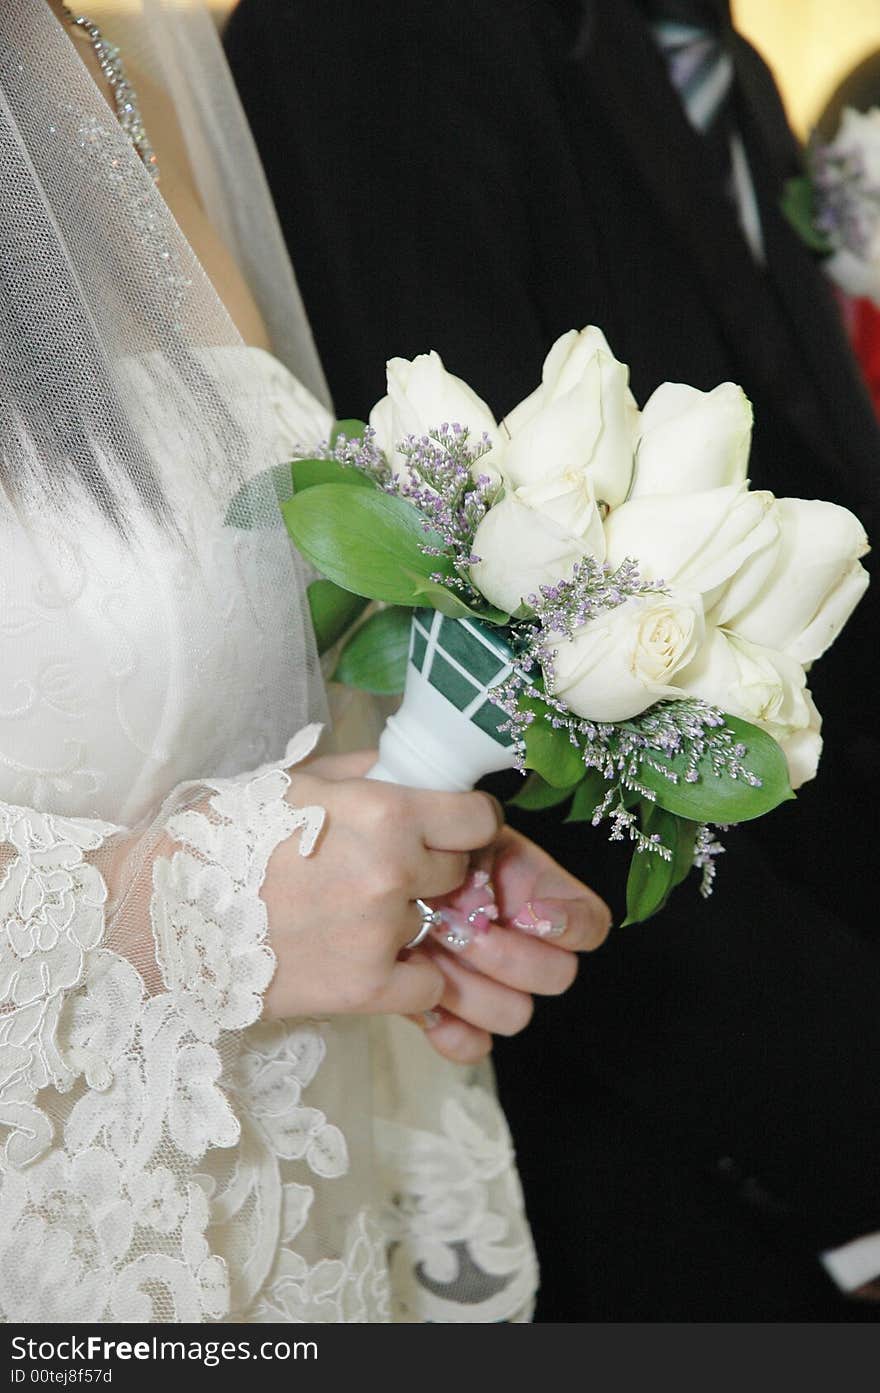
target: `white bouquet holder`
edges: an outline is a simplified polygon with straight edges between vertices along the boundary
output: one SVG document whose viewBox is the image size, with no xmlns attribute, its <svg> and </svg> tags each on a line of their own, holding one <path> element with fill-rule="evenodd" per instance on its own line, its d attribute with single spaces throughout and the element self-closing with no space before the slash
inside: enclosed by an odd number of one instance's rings
<svg viewBox="0 0 880 1393">
<path fill-rule="evenodd" d="M 471 619 L 451 619 L 435 611 L 424 608 L 413 612 L 404 696 L 400 708 L 387 722 L 379 742 L 379 758 L 367 777 L 384 781 L 442 791 L 468 791 L 487 774 L 514 767 L 514 746 L 510 732 L 498 729 L 508 718 L 491 700 L 490 692 L 511 674 L 514 656 L 501 630 Z"/>
</svg>

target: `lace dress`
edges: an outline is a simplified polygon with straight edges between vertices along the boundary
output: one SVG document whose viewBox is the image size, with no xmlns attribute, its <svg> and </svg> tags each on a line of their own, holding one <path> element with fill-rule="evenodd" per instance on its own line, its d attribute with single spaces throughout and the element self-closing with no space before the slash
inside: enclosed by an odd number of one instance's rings
<svg viewBox="0 0 880 1393">
<path fill-rule="evenodd" d="M 286 768 L 312 751 L 320 729 L 268 729 L 261 693 L 289 682 L 272 640 L 274 618 L 248 607 L 248 577 L 260 566 L 259 535 L 233 526 L 206 528 L 199 565 L 167 536 L 147 555 L 100 526 L 79 537 L 68 517 L 33 521 L 5 541 L 0 567 L 3 661 L 0 672 L 0 1061 L 0 1315 L 6 1321 L 485 1322 L 527 1318 L 537 1275 L 508 1133 L 486 1073 L 441 1062 L 413 1025 L 395 1018 L 260 1023 L 262 997 L 274 970 L 260 890 L 269 857 L 282 840 L 296 836 L 303 855 L 311 851 L 324 813 L 288 804 Z M 322 411 L 277 361 L 256 349 L 227 349 L 225 379 L 230 393 L 259 392 L 272 418 L 278 459 L 327 430 Z M 188 441 L 153 425 L 168 456 L 185 460 Z"/>
</svg>

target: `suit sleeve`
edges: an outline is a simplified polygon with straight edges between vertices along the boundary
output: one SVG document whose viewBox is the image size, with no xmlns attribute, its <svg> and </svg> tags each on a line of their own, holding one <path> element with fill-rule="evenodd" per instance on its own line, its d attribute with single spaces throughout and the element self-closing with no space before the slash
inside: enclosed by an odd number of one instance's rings
<svg viewBox="0 0 880 1393">
<path fill-rule="evenodd" d="M 880 1001 L 877 949 L 827 909 L 805 885 L 785 876 L 761 845 L 761 833 L 742 828 L 723 834 L 727 852 L 720 862 L 716 891 L 702 903 L 692 881 L 679 888 L 663 915 L 643 925 L 616 929 L 601 950 L 586 961 L 572 991 L 553 1005 L 553 1034 L 537 1053 L 527 1031 L 521 1041 L 506 1043 L 500 1075 L 516 1083 L 501 1095 L 519 1139 L 554 1116 L 589 1131 L 579 1103 L 586 1075 L 629 1105 L 677 1159 L 682 1170 L 709 1182 L 775 1242 L 809 1259 L 880 1228 L 880 1204 L 875 1159 L 880 1149 L 880 1092 L 873 1037 Z M 626 873 L 595 840 L 576 850 L 568 827 L 551 846 L 591 881 L 595 857 L 606 862 L 603 873 L 621 889 Z"/>
</svg>

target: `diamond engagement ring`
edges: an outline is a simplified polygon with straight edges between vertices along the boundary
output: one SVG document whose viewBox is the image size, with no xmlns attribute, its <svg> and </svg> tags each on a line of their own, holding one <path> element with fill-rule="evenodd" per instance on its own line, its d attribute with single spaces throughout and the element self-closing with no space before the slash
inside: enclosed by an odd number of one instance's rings
<svg viewBox="0 0 880 1393">
<path fill-rule="evenodd" d="M 421 915 L 420 927 L 414 937 L 403 946 L 405 950 L 414 949 L 422 943 L 431 931 L 442 923 L 440 911 L 434 909 L 421 899 L 416 899 L 415 903 L 419 910 Z"/>
</svg>

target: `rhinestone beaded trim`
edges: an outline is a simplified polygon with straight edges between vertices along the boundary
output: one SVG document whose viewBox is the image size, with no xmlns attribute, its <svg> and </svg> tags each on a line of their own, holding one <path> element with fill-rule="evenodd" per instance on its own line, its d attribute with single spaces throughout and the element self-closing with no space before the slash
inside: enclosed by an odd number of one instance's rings
<svg viewBox="0 0 880 1393">
<path fill-rule="evenodd" d="M 85 15 L 75 13 L 63 4 L 65 14 L 71 24 L 83 30 L 88 36 L 102 71 L 112 92 L 119 124 L 147 168 L 156 183 L 159 178 L 157 159 L 149 140 L 142 120 L 136 93 L 129 81 L 118 47 L 105 38 L 97 25 Z"/>
</svg>

